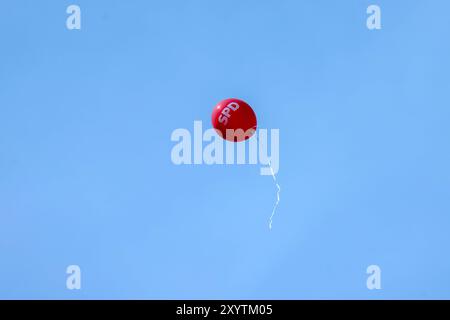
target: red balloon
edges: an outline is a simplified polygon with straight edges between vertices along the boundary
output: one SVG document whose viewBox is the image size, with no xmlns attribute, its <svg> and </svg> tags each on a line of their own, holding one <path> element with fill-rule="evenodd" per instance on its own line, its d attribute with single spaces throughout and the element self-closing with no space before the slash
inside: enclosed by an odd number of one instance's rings
<svg viewBox="0 0 450 320">
<path fill-rule="evenodd" d="M 244 101 L 239 99 L 231 98 L 220 101 L 214 108 L 212 114 L 212 125 L 220 136 L 225 139 L 230 141 L 237 142 L 243 141 L 248 139 L 255 133 L 257 126 L 257 121 L 256 116 L 252 108 Z M 232 129 L 233 131 L 228 131 L 228 137 L 227 134 L 227 129 Z"/>
</svg>

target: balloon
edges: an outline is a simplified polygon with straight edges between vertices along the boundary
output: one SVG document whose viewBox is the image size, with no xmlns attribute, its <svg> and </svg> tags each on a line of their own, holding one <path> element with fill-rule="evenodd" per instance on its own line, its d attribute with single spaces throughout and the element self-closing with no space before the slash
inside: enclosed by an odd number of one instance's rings
<svg viewBox="0 0 450 320">
<path fill-rule="evenodd" d="M 252 108 L 244 101 L 239 99 L 231 98 L 220 101 L 214 108 L 212 114 L 212 125 L 220 136 L 228 141 L 237 142 L 243 141 L 248 139 L 255 133 L 257 126 L 257 121 L 256 116 Z M 226 134 L 228 129 L 228 135 Z"/>
</svg>

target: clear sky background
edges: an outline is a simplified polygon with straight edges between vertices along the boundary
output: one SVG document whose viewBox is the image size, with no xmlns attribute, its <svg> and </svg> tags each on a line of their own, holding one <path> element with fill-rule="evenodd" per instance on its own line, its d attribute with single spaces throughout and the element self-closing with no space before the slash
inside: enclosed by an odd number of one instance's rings
<svg viewBox="0 0 450 320">
<path fill-rule="evenodd" d="M 446 0 L 347 1 L 253 1 L 245 0 L 209 1 L 18 1 L 0 3 L 0 298 L 56 298 L 60 299 L 99 298 L 195 298 L 338 299 L 450 298 L 450 152 L 449 148 L 450 128 L 450 2 Z M 280 128 L 280 170 L 281 200 L 270 232 L 267 225 L 277 194 L 271 177 L 259 175 L 259 166 L 173 166 L 170 157 L 172 131 L 177 128 L 192 129 L 194 120 L 201 120 L 209 127 L 211 110 L 217 102 L 230 96 L 247 100 L 255 110 L 260 128 Z M 366 27 L 366 7 L 372 3 L 382 6 L 382 31 L 369 31 Z M 66 7 L 75 2 L 82 9 L 82 30 L 66 30 Z M 66 290 L 66 266 L 78 264 L 82 271 L 82 290 Z M 373 263 L 382 269 L 382 290 L 366 289 L 366 268 Z"/>
</svg>

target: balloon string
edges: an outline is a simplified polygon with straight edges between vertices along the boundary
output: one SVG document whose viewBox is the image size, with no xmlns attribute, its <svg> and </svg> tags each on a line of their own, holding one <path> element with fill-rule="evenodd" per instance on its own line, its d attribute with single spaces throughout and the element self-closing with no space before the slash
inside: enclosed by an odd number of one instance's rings
<svg viewBox="0 0 450 320">
<path fill-rule="evenodd" d="M 269 165 L 272 176 L 275 184 L 277 188 L 277 199 L 275 205 L 274 205 L 272 213 L 269 220 L 269 229 L 272 229 L 272 224 L 275 213 L 280 200 L 280 193 L 281 189 L 279 183 L 278 185 L 277 180 L 273 169 L 271 163 L 271 161 L 269 161 Z"/>
</svg>

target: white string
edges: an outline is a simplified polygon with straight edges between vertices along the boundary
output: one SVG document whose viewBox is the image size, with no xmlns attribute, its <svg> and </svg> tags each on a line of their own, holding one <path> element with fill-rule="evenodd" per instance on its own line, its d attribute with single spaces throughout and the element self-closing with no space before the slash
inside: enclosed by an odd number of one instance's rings
<svg viewBox="0 0 450 320">
<path fill-rule="evenodd" d="M 269 229 L 272 229 L 272 225 L 274 214 L 275 216 L 276 209 L 279 203 L 280 199 L 280 193 L 281 189 L 277 181 L 275 174 L 271 165 L 271 161 L 269 161 L 269 165 L 274 182 L 277 188 L 277 199 L 275 205 L 274 205 L 272 213 L 269 220 Z"/>
</svg>

